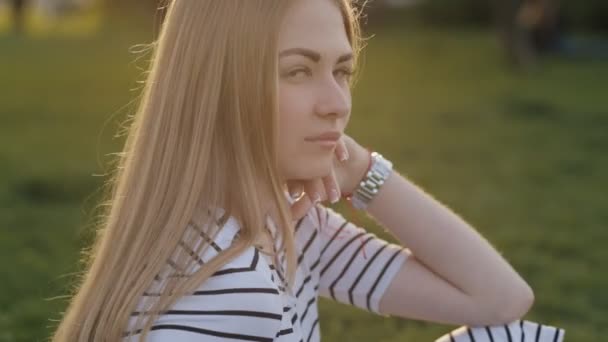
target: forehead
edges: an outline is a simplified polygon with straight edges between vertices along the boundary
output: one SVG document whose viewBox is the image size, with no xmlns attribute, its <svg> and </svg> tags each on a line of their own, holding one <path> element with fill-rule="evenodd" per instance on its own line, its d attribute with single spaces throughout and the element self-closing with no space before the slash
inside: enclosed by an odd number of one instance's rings
<svg viewBox="0 0 608 342">
<path fill-rule="evenodd" d="M 290 48 L 299 47 L 313 49 L 320 52 L 323 55 L 335 55 L 352 51 L 345 31 L 343 18 L 340 9 L 334 0 L 297 0 L 292 4 L 285 17 L 282 23 L 279 35 L 279 51 Z"/>
</svg>

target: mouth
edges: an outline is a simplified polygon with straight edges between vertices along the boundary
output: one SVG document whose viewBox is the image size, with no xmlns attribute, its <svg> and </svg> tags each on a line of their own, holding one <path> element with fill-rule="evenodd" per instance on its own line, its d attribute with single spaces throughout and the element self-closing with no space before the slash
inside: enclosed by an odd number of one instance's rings
<svg viewBox="0 0 608 342">
<path fill-rule="evenodd" d="M 329 139 L 319 139 L 315 140 L 309 140 L 308 142 L 312 143 L 325 148 L 332 148 L 336 146 L 337 144 L 337 140 Z"/>
<path fill-rule="evenodd" d="M 305 140 L 310 141 L 332 141 L 336 142 L 341 138 L 342 134 L 341 132 L 337 131 L 330 131 L 322 133 L 316 136 L 310 137 L 305 138 Z"/>
</svg>

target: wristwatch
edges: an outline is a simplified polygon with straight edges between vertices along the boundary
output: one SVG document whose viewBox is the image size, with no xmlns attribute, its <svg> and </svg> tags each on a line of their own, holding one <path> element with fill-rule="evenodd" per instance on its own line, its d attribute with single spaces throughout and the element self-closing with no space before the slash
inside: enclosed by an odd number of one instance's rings
<svg viewBox="0 0 608 342">
<path fill-rule="evenodd" d="M 368 205 L 378 192 L 381 187 L 392 172 L 393 166 L 392 162 L 383 157 L 380 153 L 373 151 L 375 152 L 371 152 L 371 159 L 369 169 L 357 188 L 349 198 L 353 206 L 357 209 L 362 210 L 366 209 Z"/>
</svg>

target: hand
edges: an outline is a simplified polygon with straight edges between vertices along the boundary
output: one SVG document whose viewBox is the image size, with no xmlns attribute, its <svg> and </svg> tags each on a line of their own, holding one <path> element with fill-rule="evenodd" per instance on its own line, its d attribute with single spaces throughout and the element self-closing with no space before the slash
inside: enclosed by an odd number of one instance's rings
<svg viewBox="0 0 608 342">
<path fill-rule="evenodd" d="M 360 145 L 352 138 L 344 134 L 337 144 L 331 169 L 328 174 L 320 178 L 309 179 L 305 180 L 287 180 L 287 189 L 290 194 L 300 194 L 295 196 L 296 200 L 291 206 L 291 210 L 294 220 L 298 220 L 302 217 L 317 203 L 328 200 L 335 204 L 341 198 L 342 194 L 353 192 L 366 171 L 371 157 L 369 151 Z M 340 159 L 345 153 L 348 157 L 348 160 L 341 161 Z"/>
</svg>

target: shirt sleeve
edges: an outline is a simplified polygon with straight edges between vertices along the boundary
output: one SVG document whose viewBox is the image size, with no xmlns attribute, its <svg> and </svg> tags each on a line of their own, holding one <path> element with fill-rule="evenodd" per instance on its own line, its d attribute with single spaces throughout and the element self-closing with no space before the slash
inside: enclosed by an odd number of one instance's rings
<svg viewBox="0 0 608 342">
<path fill-rule="evenodd" d="M 385 316 L 389 316 L 379 311 L 380 300 L 397 273 L 401 270 L 403 264 L 411 253 L 409 249 L 382 239 L 367 230 L 348 221 L 340 214 L 331 209 L 317 204 L 321 240 L 319 292 L 321 296 L 346 304 L 352 305 L 370 312 Z"/>
<path fill-rule="evenodd" d="M 449 332 L 434 341 L 437 342 L 467 342 L 471 341 L 482 342 L 497 342 L 520 341 L 555 342 L 562 342 L 565 335 L 565 329 L 536 322 L 520 319 L 506 324 L 483 326 L 462 326 Z"/>
<path fill-rule="evenodd" d="M 192 342 L 199 341 L 214 342 L 239 341 L 273 341 L 280 329 L 283 312 L 283 305 L 277 288 L 257 265 L 262 257 L 254 247 L 248 249 L 234 261 L 227 264 L 214 274 L 192 295 L 182 297 L 167 311 L 155 321 L 145 340 L 149 342 Z M 122 340 L 132 342 L 139 341 L 140 333 Z"/>
</svg>

